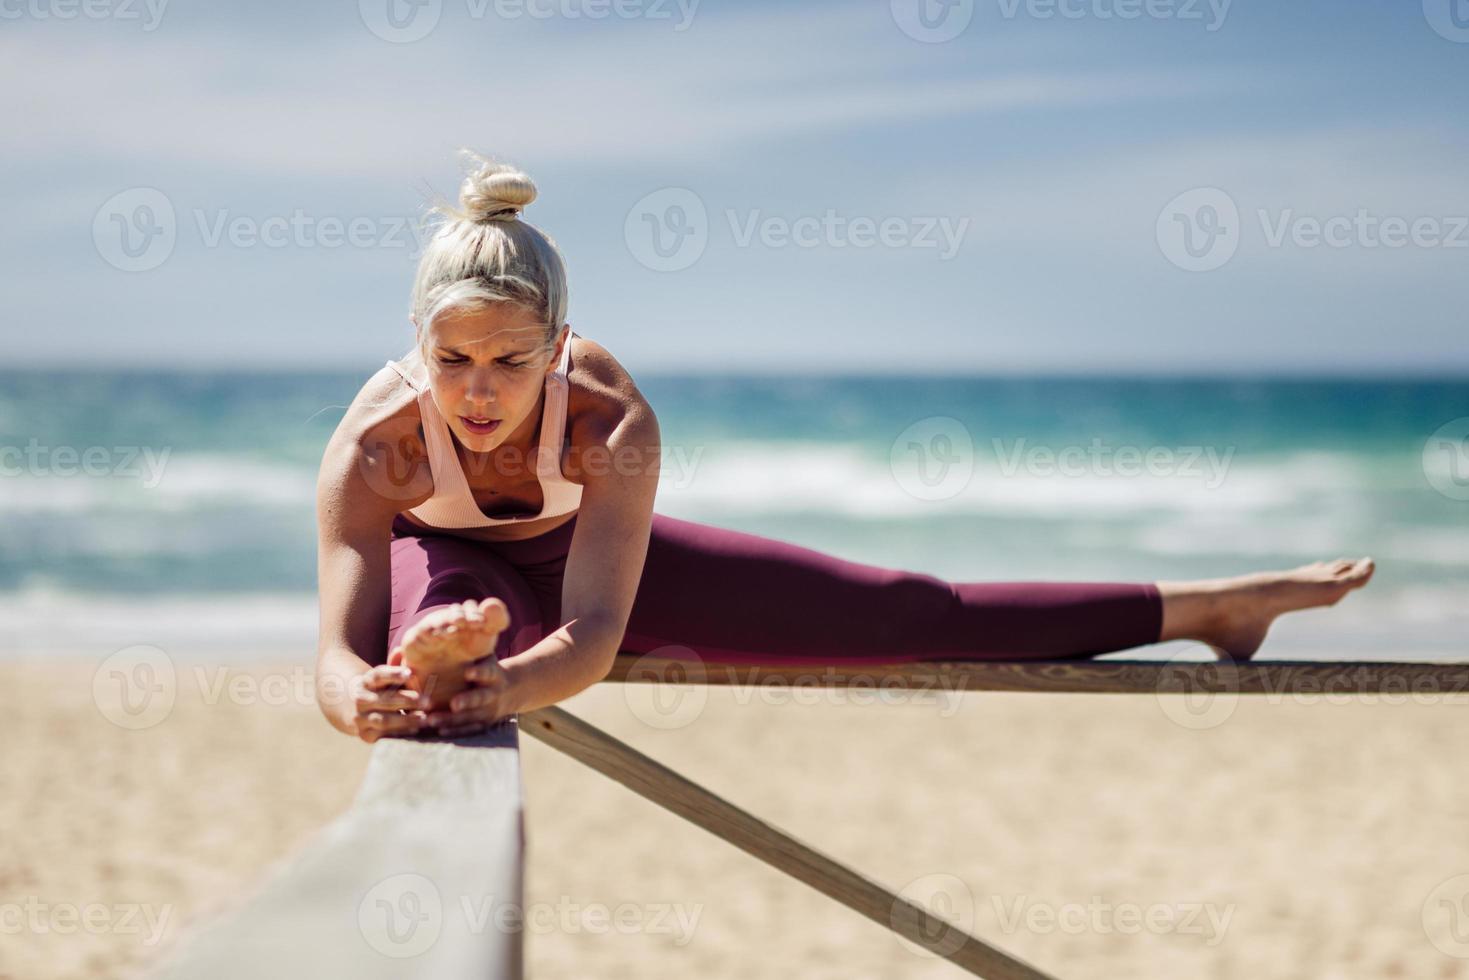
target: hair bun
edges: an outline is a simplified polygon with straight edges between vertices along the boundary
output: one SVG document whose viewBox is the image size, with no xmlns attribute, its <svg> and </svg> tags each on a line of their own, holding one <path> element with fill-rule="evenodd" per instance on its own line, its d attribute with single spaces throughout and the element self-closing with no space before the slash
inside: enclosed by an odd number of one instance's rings
<svg viewBox="0 0 1469 980">
<path fill-rule="evenodd" d="M 464 151 L 466 156 L 478 167 L 467 175 L 461 185 L 459 200 L 466 219 L 477 223 L 514 220 L 524 208 L 535 200 L 537 191 L 533 181 L 519 169 Z"/>
</svg>

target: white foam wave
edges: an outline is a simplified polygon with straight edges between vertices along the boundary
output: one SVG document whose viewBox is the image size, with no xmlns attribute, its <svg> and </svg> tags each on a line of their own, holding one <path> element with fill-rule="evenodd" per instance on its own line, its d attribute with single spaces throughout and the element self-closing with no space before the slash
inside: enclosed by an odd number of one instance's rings
<svg viewBox="0 0 1469 980">
<path fill-rule="evenodd" d="M 1353 508 L 1352 497 L 1371 477 L 1362 461 L 1347 454 L 1301 453 L 1270 461 L 1215 460 L 1175 453 L 1171 465 L 1148 472 L 1120 472 L 1105 463 L 1084 466 L 1081 472 L 1063 473 L 1039 465 L 1011 468 L 1005 459 L 980 454 L 973 460 L 972 475 L 937 500 L 899 467 L 857 445 L 810 442 L 744 443 L 711 446 L 674 474 L 666 463 L 659 498 L 685 510 L 713 513 L 825 513 L 861 518 L 912 518 L 964 514 L 1072 518 L 1127 515 L 1260 513 L 1306 507 L 1323 498 L 1332 498 L 1335 509 Z"/>
</svg>

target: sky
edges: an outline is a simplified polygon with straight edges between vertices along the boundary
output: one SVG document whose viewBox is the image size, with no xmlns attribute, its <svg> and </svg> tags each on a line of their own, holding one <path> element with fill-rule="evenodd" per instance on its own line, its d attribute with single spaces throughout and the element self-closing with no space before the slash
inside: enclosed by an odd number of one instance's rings
<svg viewBox="0 0 1469 980">
<path fill-rule="evenodd" d="M 571 327 L 607 347 L 629 370 L 659 373 L 1469 374 L 1469 85 L 1469 0 L 880 0 L 786 3 L 673 0 L 334 0 L 313 4 L 200 0 L 0 0 L 0 214 L 0 356 L 7 365 L 370 370 L 411 345 L 407 308 L 424 208 L 458 189 L 460 146 L 524 168 L 541 195 L 523 215 L 557 241 L 569 265 Z"/>
</svg>

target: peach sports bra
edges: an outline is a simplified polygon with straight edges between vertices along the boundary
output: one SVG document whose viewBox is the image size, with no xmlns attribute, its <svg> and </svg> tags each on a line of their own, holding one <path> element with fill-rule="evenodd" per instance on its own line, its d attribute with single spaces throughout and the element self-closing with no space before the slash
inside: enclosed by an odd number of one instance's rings
<svg viewBox="0 0 1469 980">
<path fill-rule="evenodd" d="M 543 493 L 543 507 L 539 513 L 512 517 L 488 517 L 474 499 L 453 444 L 453 437 L 437 406 L 427 383 L 413 378 L 395 360 L 386 361 L 416 391 L 434 487 L 431 498 L 407 512 L 425 524 L 437 528 L 456 529 L 513 524 L 570 513 L 579 509 L 583 487 L 566 479 L 561 471 L 560 461 L 566 425 L 569 389 L 568 374 L 572 336 L 569 332 L 557 370 L 546 376 L 539 443 L 535 452 L 535 471 Z"/>
</svg>

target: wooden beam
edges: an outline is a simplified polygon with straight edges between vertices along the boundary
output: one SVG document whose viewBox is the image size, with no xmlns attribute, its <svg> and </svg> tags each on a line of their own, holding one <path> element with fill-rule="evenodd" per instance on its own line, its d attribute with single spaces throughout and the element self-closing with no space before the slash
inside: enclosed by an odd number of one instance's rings
<svg viewBox="0 0 1469 980">
<path fill-rule="evenodd" d="M 568 712 L 553 706 L 519 715 L 521 730 L 710 832 L 975 975 L 994 980 L 1053 980 L 1050 975 L 983 942 L 864 876 L 748 813 Z"/>
<path fill-rule="evenodd" d="M 160 980 L 316 980 L 339 977 L 367 980 L 474 978 L 517 980 L 522 976 L 523 892 L 523 799 L 516 725 L 507 722 L 482 735 L 453 741 L 388 738 L 375 743 L 363 783 L 351 807 L 274 872 L 244 905 L 210 924 L 182 944 L 155 975 Z M 289 805 L 288 801 L 266 801 L 262 805 Z"/>
<path fill-rule="evenodd" d="M 751 686 L 764 684 L 948 692 L 983 691 L 1146 694 L 1215 693 L 1286 695 L 1342 695 L 1365 694 L 1440 696 L 1469 693 L 1469 663 L 1374 662 L 1370 661 L 1214 661 L 1066 659 L 1062 660 L 947 661 L 857 664 L 769 665 L 734 664 L 620 653 L 605 681 L 631 683 L 668 683 Z"/>
</svg>

